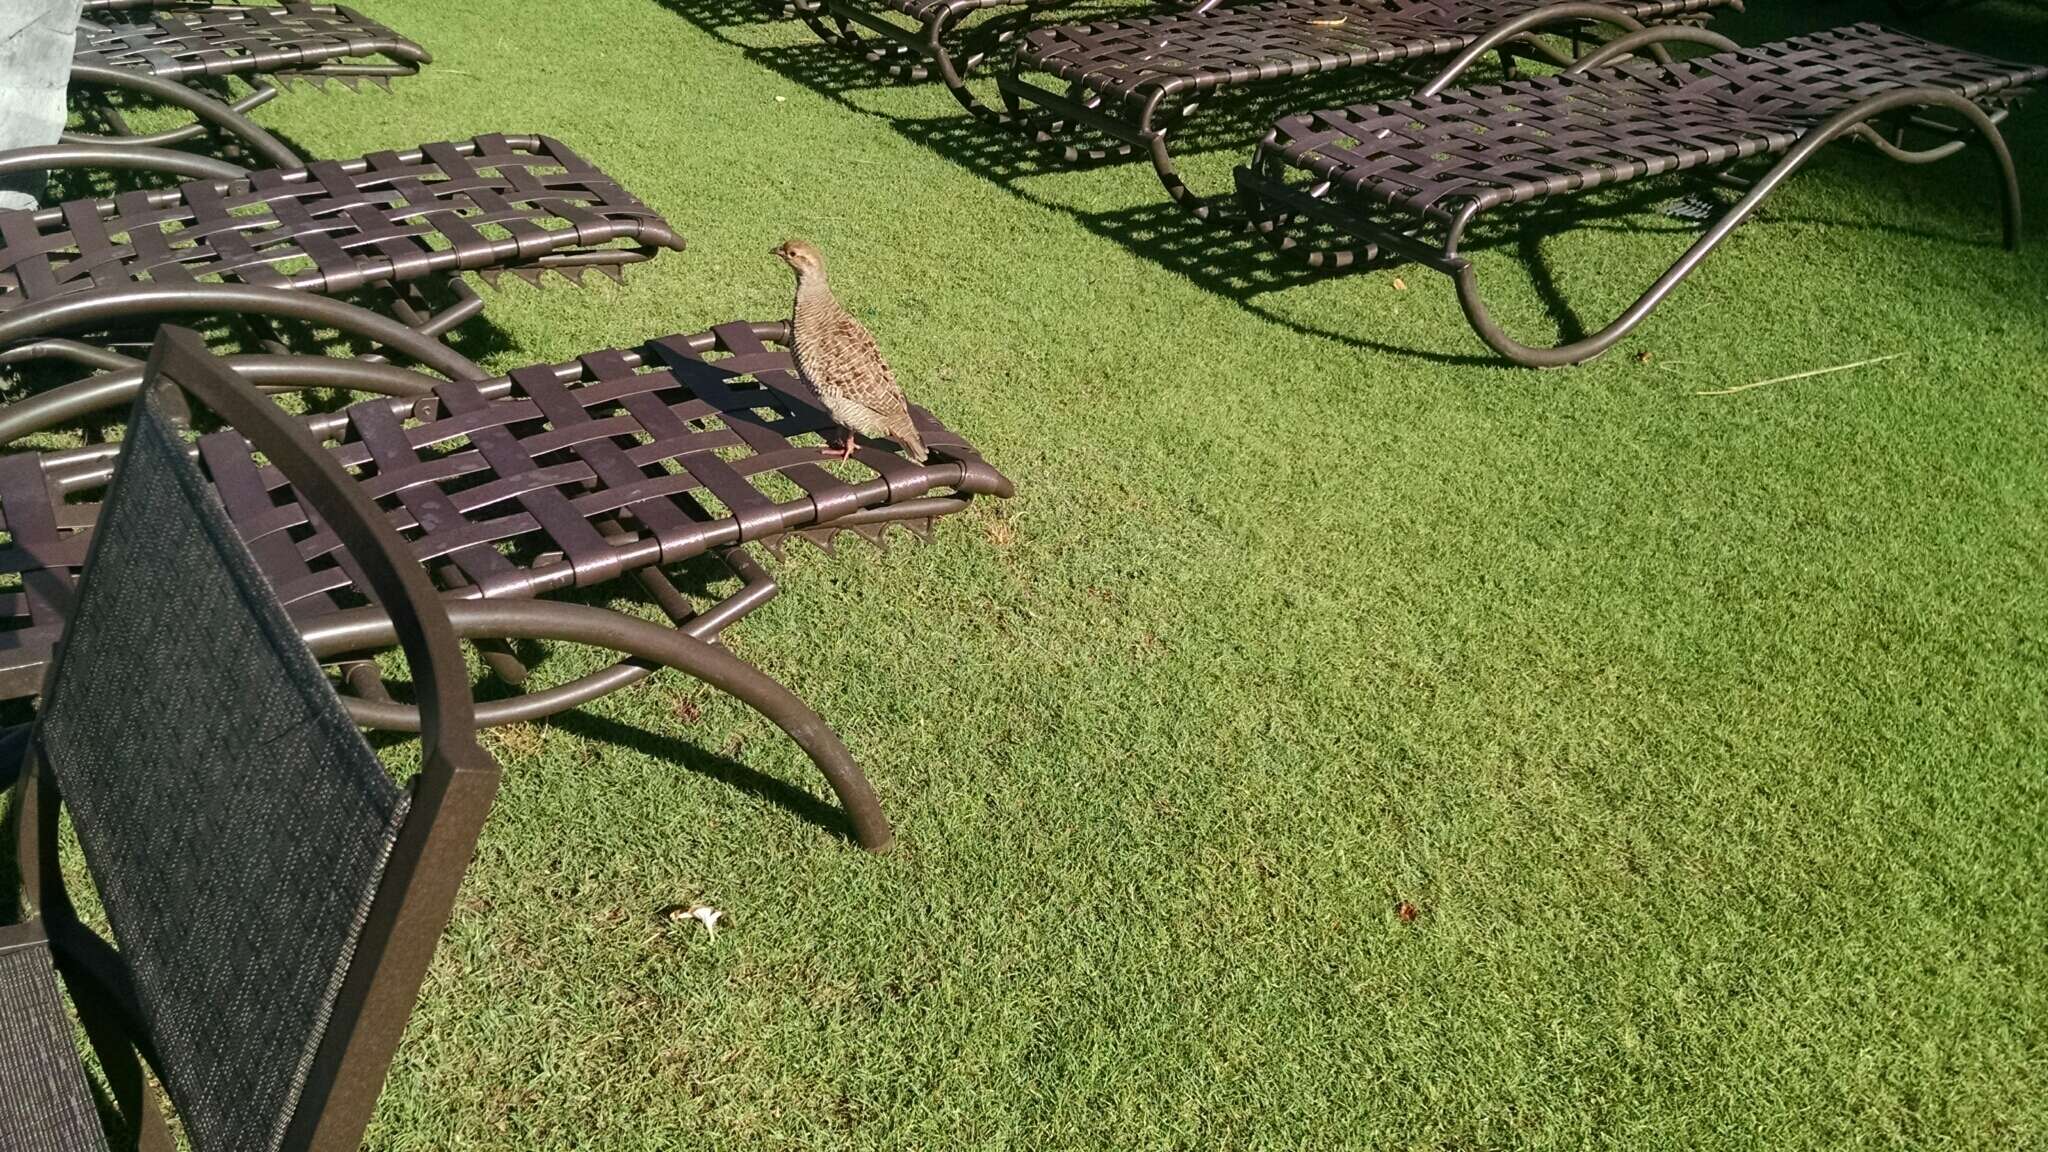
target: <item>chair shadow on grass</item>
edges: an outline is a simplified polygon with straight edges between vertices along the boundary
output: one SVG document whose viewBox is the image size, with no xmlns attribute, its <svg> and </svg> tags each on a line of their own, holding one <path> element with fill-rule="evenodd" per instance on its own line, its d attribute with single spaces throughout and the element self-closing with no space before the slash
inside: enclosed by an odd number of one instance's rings
<svg viewBox="0 0 2048 1152">
<path fill-rule="evenodd" d="M 656 732 L 583 711 L 572 711 L 553 718 L 549 723 L 584 741 L 616 745 L 664 762 L 780 808 L 799 819 L 823 829 L 851 844 L 858 841 L 852 822 L 837 804 L 795 783 L 768 774 L 720 752 L 714 752 L 688 736 Z"/>
<path fill-rule="evenodd" d="M 1389 353 L 1447 365 L 1500 367 L 1500 360 L 1489 355 L 1418 348 L 1378 341 L 1332 326 L 1309 324 L 1264 304 L 1261 297 L 1325 280 L 1380 271 L 1397 272 L 1414 267 L 1398 257 L 1363 261 L 1347 269 L 1316 268 L 1293 256 L 1279 254 L 1259 235 L 1243 227 L 1225 227 L 1201 221 L 1164 199 L 1140 205 L 1104 211 L 1079 210 L 1036 193 L 1019 180 L 1065 168 L 1032 144 L 992 134 L 970 120 L 906 120 L 895 125 L 907 138 L 980 172 L 1024 201 L 1068 216 L 1085 228 L 1206 289 L 1228 297 L 1253 314 L 1300 334 L 1329 339 L 1361 351 Z M 1512 249 L 1527 273 L 1533 295 L 1564 341 L 1581 339 L 1588 329 L 1562 294 L 1541 245 L 1558 234 L 1566 209 L 1560 206 L 1487 221 L 1468 238 L 1466 250 Z M 1688 241 L 1698 226 L 1657 215 L 1654 206 L 1675 196 L 1673 186 L 1635 189 L 1570 206 L 1571 225 L 1578 230 L 1659 231 Z M 1302 240 L 1337 242 L 1339 237 L 1304 232 Z M 1434 272 L 1420 270 L 1433 283 L 1441 279 Z M 1647 285 L 1661 268 L 1646 273 Z"/>
<path fill-rule="evenodd" d="M 700 742 L 702 734 L 655 731 L 576 708 L 536 721 L 574 736 L 585 744 L 616 746 L 631 750 L 775 806 L 852 844 L 858 841 L 857 832 L 847 815 L 832 799 L 815 794 L 800 784 L 771 775 Z M 521 661 L 534 669 L 547 662 L 548 646 L 521 641 L 513 646 Z M 493 678 L 477 686 L 476 697 L 480 701 L 517 697 L 519 691 Z M 383 750 L 417 739 L 412 733 L 374 732 L 368 734 L 373 747 Z M 670 669 L 658 669 L 651 678 L 626 687 L 623 691 L 646 691 L 652 679 L 664 676 L 681 677 Z M 410 699 L 404 685 L 392 685 L 394 699 Z"/>
<path fill-rule="evenodd" d="M 795 17 L 770 11 L 767 0 L 654 0 L 659 4 L 704 30 L 715 35 L 721 30 L 740 27 L 770 25 Z M 783 6 L 778 1 L 777 10 Z"/>
<path fill-rule="evenodd" d="M 1497 357 L 1395 345 L 1295 319 L 1261 302 L 1261 297 L 1340 275 L 1402 267 L 1401 260 L 1363 262 L 1341 271 L 1314 268 L 1275 251 L 1255 233 L 1198 221 L 1167 201 L 1141 153 L 1070 162 L 1019 134 L 995 129 L 961 113 L 931 118 L 903 117 L 862 106 L 851 94 L 898 84 L 880 69 L 837 46 L 815 41 L 767 46 L 748 43 L 728 32 L 740 22 L 719 14 L 744 8 L 757 24 L 770 22 L 756 0 L 656 0 L 765 68 L 853 112 L 884 119 L 902 136 L 1034 205 L 1067 216 L 1094 233 L 1282 327 L 1354 347 L 1452 365 L 1499 367 Z M 1556 206 L 1530 205 L 1482 218 L 1462 247 L 1466 252 L 1513 251 L 1535 301 L 1561 342 L 1577 341 L 1593 330 L 1565 298 L 1542 246 L 1561 233 L 1668 231 L 1674 261 L 1705 225 L 1660 215 L 1656 206 L 1700 187 L 1696 183 L 1654 179 L 1568 198 Z M 1219 153 L 1233 163 L 1243 162 L 1276 119 L 1291 112 L 1406 96 L 1447 62 L 1437 59 L 1404 71 L 1366 70 L 1341 72 L 1217 95 L 1169 134 L 1190 186 L 1219 202 L 1234 202 L 1233 191 L 1212 175 Z M 1155 197 L 1145 204 L 1105 210 L 1077 207 L 1032 188 L 1035 179 L 1109 164 L 1127 164 Z M 1981 236 L 1945 219 L 1931 227 L 1864 218 L 1844 219 L 1797 208 L 1784 212 L 1775 196 L 1752 222 L 1774 220 L 1949 242 L 1982 244 Z M 1915 202 L 1941 202 L 1951 175 L 1864 158 L 1872 166 L 1854 170 L 1858 182 L 1876 182 Z M 997 107 L 994 79 L 985 73 L 969 80 L 984 102 Z M 1791 34 L 1795 29 L 1770 24 L 1747 35 L 1750 40 Z M 1665 268 L 1645 268 L 1634 291 L 1645 290 Z M 1931 24 L 1977 3 L 1965 0 L 1922 22 Z M 1075 143 L 1117 152 L 1113 141 L 1083 139 Z M 1866 2 L 1840 18 L 1868 18 Z M 1207 188 L 1188 168 L 1212 170 Z"/>
<path fill-rule="evenodd" d="M 934 118 L 900 118 L 861 105 L 851 93 L 902 86 L 882 69 L 836 45 L 814 40 L 796 44 L 755 45 L 731 35 L 732 28 L 770 21 L 734 17 L 740 10 L 760 17 L 759 0 L 655 0 L 757 64 L 851 112 L 884 120 L 902 137 L 992 182 L 1023 201 L 1070 217 L 1085 228 L 1238 303 L 1263 318 L 1296 331 L 1332 338 L 1365 349 L 1421 356 L 1450 363 L 1490 363 L 1481 357 L 1448 355 L 1387 345 L 1302 324 L 1256 304 L 1257 296 L 1340 274 L 1278 259 L 1257 235 L 1206 224 L 1163 199 L 1132 207 L 1100 211 L 1082 210 L 1031 191 L 1022 181 L 1113 164 L 1137 165 L 1151 183 L 1141 155 L 1105 140 L 1083 139 L 1082 146 L 1127 154 L 1070 161 L 1020 135 L 995 129 L 962 113 Z M 1221 101 L 1192 118 L 1184 145 L 1194 152 L 1213 150 L 1234 139 L 1248 151 L 1280 112 L 1268 109 L 1301 98 L 1302 88 L 1293 87 L 1287 96 Z M 985 73 L 969 79 L 983 100 L 997 107 L 993 79 Z M 1347 81 L 1356 89 L 1359 77 L 1311 78 L 1330 86 Z"/>
<path fill-rule="evenodd" d="M 642 728 L 577 708 L 552 716 L 546 722 L 586 741 L 617 745 L 666 762 L 780 808 L 853 844 L 859 840 L 854 824 L 832 798 L 819 796 L 798 784 L 761 771 L 697 741 L 709 732 L 679 734 Z M 719 599 L 736 587 L 737 580 L 714 556 L 702 555 L 663 570 L 678 591 L 699 605 Z M 613 582 L 554 597 L 616 610 L 617 601 L 633 586 L 625 582 Z M 673 669 L 657 668 L 652 676 L 622 690 L 648 692 L 653 680 L 665 678 L 670 685 L 702 683 Z M 548 658 L 543 645 L 528 642 L 517 650 L 529 668 L 537 668 Z M 513 694 L 517 691 L 493 679 L 479 700 Z M 634 602 L 647 603 L 635 592 Z M 777 728 L 777 737 L 789 738 Z"/>
</svg>

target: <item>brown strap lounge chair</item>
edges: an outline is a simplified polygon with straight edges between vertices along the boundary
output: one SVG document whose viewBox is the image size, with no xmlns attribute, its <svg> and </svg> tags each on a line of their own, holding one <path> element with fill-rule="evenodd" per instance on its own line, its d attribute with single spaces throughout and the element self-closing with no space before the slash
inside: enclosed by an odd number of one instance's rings
<svg viewBox="0 0 2048 1152">
<path fill-rule="evenodd" d="M 684 242 L 659 215 L 561 142 L 546 137 L 485 135 L 408 150 L 248 174 L 216 160 L 171 150 L 65 146 L 0 154 L 0 167 L 149 166 L 187 178 L 177 187 L 74 202 L 36 212 L 0 212 L 0 360 L 61 331 L 101 331 L 118 324 L 145 326 L 167 314 L 232 311 L 306 320 L 365 335 L 389 330 L 327 296 L 373 291 L 405 324 L 428 336 L 440 335 L 481 310 L 483 300 L 458 274 L 473 271 L 493 283 L 505 271 L 537 283 L 549 271 L 574 280 L 593 269 L 615 275 L 665 249 L 681 250 Z M 418 290 L 427 283 L 444 284 L 457 301 L 435 314 Z M 438 354 L 401 338 L 402 350 L 431 365 Z"/>
<path fill-rule="evenodd" d="M 621 653 L 617 664 L 567 683 L 477 705 L 478 723 L 491 725 L 552 715 L 674 666 L 752 705 L 792 736 L 828 778 L 863 845 L 886 848 L 892 833 L 871 788 L 833 731 L 794 695 L 715 644 L 720 631 L 775 596 L 776 585 L 747 548 L 801 537 L 826 547 L 848 529 L 877 541 L 891 522 L 926 532 L 932 519 L 965 508 L 975 495 L 1009 496 L 1012 486 L 961 437 L 918 408 L 912 412 L 931 456 L 922 466 L 864 436 L 849 465 L 827 467 L 820 457 L 833 421 L 793 370 L 787 325 L 737 323 L 484 380 L 440 382 L 394 366 L 340 358 L 251 356 L 230 361 L 249 384 L 265 389 L 332 387 L 412 396 L 365 401 L 310 421 L 309 426 L 446 592 L 455 629 L 478 642 L 499 678 L 518 685 L 527 671 L 497 640 L 522 639 L 593 645 Z M 365 583 L 346 543 L 297 495 L 291 477 L 252 459 L 248 442 L 229 431 L 200 439 L 197 453 L 230 518 L 318 656 L 348 660 L 351 715 L 372 728 L 415 729 L 418 712 L 386 695 L 364 655 L 393 643 L 388 620 L 364 601 Z M 0 573 L 19 574 L 18 590 L 0 597 L 0 700 L 33 694 L 73 599 L 74 575 L 87 559 L 111 450 L 106 448 L 0 456 Z M 631 576 L 671 620 L 673 629 L 556 595 Z M 705 555 L 723 563 L 741 586 L 714 604 L 698 607 L 662 571 Z M 117 402 L 141 386 L 142 372 L 112 373 L 101 402 Z"/>
<path fill-rule="evenodd" d="M 1321 263 L 1385 257 L 1413 260 L 1453 277 L 1464 312 L 1483 340 L 1501 356 L 1528 366 L 1580 363 L 1604 352 L 1634 328 L 1781 184 L 1831 141 L 1853 136 L 1908 164 L 1941 160 L 1980 138 L 1998 168 L 2007 246 L 2016 248 L 2020 234 L 2020 188 L 1996 121 L 2048 68 L 2004 63 L 1864 23 L 1746 50 L 1703 29 L 1663 28 L 1621 37 L 1559 75 L 1458 91 L 1448 86 L 1489 44 L 1484 41 L 1413 98 L 1295 115 L 1282 119 L 1237 176 L 1241 193 L 1270 238 L 1290 247 L 1289 218 L 1302 218 L 1355 238 L 1364 247 L 1316 252 Z M 1476 218 L 1487 212 L 1635 180 L 1677 174 L 1733 181 L 1746 192 L 1621 317 L 1589 337 L 1547 349 L 1520 344 L 1494 323 L 1482 302 L 1472 264 L 1458 251 Z M 1641 58 L 1636 53 L 1683 41 L 1715 50 L 1680 63 Z"/>
<path fill-rule="evenodd" d="M 92 12 L 80 24 L 71 77 L 72 100 L 99 129 L 66 133 L 66 142 L 160 147 L 192 140 L 212 130 L 232 147 L 250 151 L 272 166 L 294 167 L 298 160 L 283 143 L 249 119 L 247 113 L 279 95 L 280 85 L 303 78 L 318 87 L 335 78 L 352 88 L 363 79 L 386 85 L 391 78 L 411 75 L 432 58 L 422 47 L 348 7 L 293 2 L 281 7 L 223 6 Z M 117 93 L 182 108 L 193 121 L 175 129 L 146 133 L 133 130 L 113 97 Z M 246 80 L 252 91 L 235 100 L 217 82 L 231 76 Z"/>
<path fill-rule="evenodd" d="M 1169 143 L 1200 105 L 1224 91 L 1292 82 L 1303 76 L 1354 69 L 1396 69 L 1456 55 L 1497 28 L 1553 7 L 1544 0 L 1280 0 L 1273 2 L 1105 22 L 1037 28 L 1024 34 L 999 85 L 1007 112 L 1005 120 L 1073 158 L 1092 152 L 1075 144 L 1074 128 L 1089 129 L 1146 152 L 1173 202 L 1205 220 L 1226 206 L 1191 191 L 1177 170 Z M 1652 22 L 1702 20 L 1718 7 L 1741 11 L 1741 0 L 1615 0 L 1603 17 L 1632 32 Z M 1510 51 L 1562 64 L 1570 60 L 1536 31 L 1582 35 L 1600 20 L 1559 15 L 1496 43 L 1511 66 Z"/>
<path fill-rule="evenodd" d="M 1062 0 L 761 0 L 771 18 L 794 13 L 822 39 L 862 57 L 898 80 L 925 81 L 935 72 L 963 107 L 980 118 L 999 119 L 967 86 L 966 78 L 991 57 L 1005 49 L 1038 13 Z M 1214 7 L 1220 0 L 1198 0 L 1194 11 Z"/>
<path fill-rule="evenodd" d="M 108 1152 L 110 1142 L 55 976 L 61 974 L 98 1062 L 126 1147 L 207 1152 L 357 1148 L 499 783 L 500 767 L 477 745 L 463 657 L 439 597 L 374 507 L 297 423 L 213 361 L 191 333 L 165 333 L 152 356 L 146 396 L 137 403 L 15 789 L 22 920 L 0 931 L 0 1145 L 39 1152 Z M 424 717 L 420 769 L 400 788 L 345 711 L 192 460 L 176 419 L 188 396 L 241 428 L 344 540 L 407 657 Z M 70 821 L 109 940 L 78 915 L 59 851 L 60 810 Z"/>
</svg>

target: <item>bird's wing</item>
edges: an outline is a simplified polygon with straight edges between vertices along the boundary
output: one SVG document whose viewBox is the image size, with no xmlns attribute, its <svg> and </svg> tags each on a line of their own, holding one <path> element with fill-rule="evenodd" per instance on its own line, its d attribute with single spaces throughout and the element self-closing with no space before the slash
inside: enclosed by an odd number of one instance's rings
<svg viewBox="0 0 2048 1152">
<path fill-rule="evenodd" d="M 833 322 L 831 338 L 837 346 L 835 358 L 841 373 L 834 383 L 845 396 L 890 421 L 900 418 L 907 419 L 907 402 L 891 367 L 883 356 L 871 333 L 856 319 L 842 309 Z"/>
</svg>

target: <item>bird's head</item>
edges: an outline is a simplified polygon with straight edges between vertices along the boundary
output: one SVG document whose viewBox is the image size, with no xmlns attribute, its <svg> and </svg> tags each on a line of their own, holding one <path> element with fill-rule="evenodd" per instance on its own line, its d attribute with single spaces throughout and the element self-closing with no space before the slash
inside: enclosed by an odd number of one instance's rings
<svg viewBox="0 0 2048 1152">
<path fill-rule="evenodd" d="M 822 275 L 824 268 L 824 259 L 821 252 L 814 244 L 800 240 L 789 240 L 772 250 L 772 254 L 784 261 L 801 277 L 808 275 Z"/>
</svg>

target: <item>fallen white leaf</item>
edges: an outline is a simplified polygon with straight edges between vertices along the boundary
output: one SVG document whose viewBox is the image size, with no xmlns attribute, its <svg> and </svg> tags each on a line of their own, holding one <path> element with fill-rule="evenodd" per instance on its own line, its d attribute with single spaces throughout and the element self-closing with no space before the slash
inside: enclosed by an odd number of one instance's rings
<svg viewBox="0 0 2048 1152">
<path fill-rule="evenodd" d="M 704 926 L 710 939 L 715 941 L 718 923 L 725 917 L 723 912 L 709 905 L 697 905 L 688 910 L 688 915 Z"/>
</svg>

